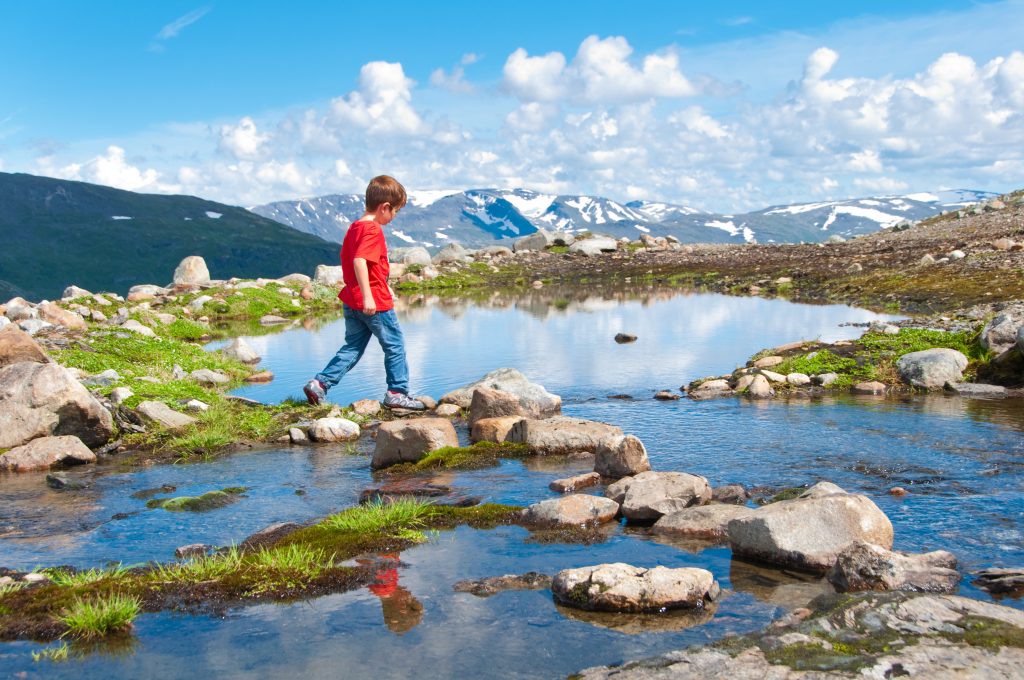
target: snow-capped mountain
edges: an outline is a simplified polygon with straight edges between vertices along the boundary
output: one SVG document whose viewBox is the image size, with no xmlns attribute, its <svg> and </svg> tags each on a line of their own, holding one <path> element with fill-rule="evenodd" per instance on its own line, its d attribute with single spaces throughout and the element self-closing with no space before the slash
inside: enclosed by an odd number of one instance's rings
<svg viewBox="0 0 1024 680">
<path fill-rule="evenodd" d="M 703 213 L 690 207 L 647 201 L 620 203 L 601 197 L 544 194 L 526 190 L 475 189 L 411 192 L 406 208 L 389 228 L 393 245 L 421 245 L 435 249 L 453 241 L 471 247 L 500 244 L 543 228 L 552 231 L 591 232 L 635 239 L 644 234 L 655 236 L 673 235 L 683 242 L 697 243 L 720 242 L 819 242 L 835 234 L 846 238 L 879 230 L 906 220 L 916 220 L 990 198 L 995 195 L 985 191 L 959 190 L 767 207 L 759 211 L 733 215 Z M 340 242 L 349 224 L 363 213 L 362 195 L 336 194 L 293 201 L 281 201 L 251 208 L 253 212 L 330 241 Z"/>
</svg>

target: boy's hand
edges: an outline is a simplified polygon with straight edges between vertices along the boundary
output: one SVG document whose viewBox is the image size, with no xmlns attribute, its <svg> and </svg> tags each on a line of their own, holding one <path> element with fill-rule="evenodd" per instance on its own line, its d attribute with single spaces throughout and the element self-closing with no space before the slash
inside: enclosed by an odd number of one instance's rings
<svg viewBox="0 0 1024 680">
<path fill-rule="evenodd" d="M 373 316 L 376 312 L 376 306 L 375 302 L 371 296 L 369 297 L 364 297 L 363 308 L 362 313 Z"/>
</svg>

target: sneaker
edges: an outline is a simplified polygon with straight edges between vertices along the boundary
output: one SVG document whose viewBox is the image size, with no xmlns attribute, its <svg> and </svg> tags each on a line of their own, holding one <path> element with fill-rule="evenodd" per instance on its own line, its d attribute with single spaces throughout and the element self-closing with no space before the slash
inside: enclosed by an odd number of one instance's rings
<svg viewBox="0 0 1024 680">
<path fill-rule="evenodd" d="M 383 404 L 389 408 L 399 408 L 411 410 L 424 410 L 425 406 L 423 403 L 410 397 L 406 394 L 399 392 L 387 391 Z"/>
<path fill-rule="evenodd" d="M 326 391 L 323 384 L 318 379 L 312 379 L 303 387 L 308 403 L 315 406 L 320 404 L 326 400 Z"/>
</svg>

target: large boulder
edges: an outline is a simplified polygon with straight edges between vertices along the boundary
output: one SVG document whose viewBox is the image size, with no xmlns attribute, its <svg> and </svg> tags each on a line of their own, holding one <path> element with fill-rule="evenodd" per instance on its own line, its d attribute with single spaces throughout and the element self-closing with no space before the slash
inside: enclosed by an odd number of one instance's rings
<svg viewBox="0 0 1024 680">
<path fill-rule="evenodd" d="M 560 416 L 556 416 L 545 420 L 535 420 L 523 419 L 514 424 L 508 436 L 507 441 L 527 444 L 534 453 L 541 455 L 565 454 L 584 451 L 593 452 L 606 440 L 623 436 L 621 428 L 603 423 Z"/>
<path fill-rule="evenodd" d="M 372 469 L 379 469 L 405 462 L 416 462 L 434 450 L 446 447 L 455 447 L 459 445 L 457 435 L 451 421 L 445 418 L 423 418 L 411 421 L 394 421 L 383 423 L 379 428 L 371 464 Z"/>
<path fill-rule="evenodd" d="M 202 257 L 193 255 L 184 258 L 175 270 L 173 276 L 173 283 L 176 285 L 200 285 L 209 284 L 211 279 L 209 270 L 205 261 Z"/>
<path fill-rule="evenodd" d="M 713 503 L 709 505 L 690 507 L 662 516 L 652 527 L 652 533 L 706 540 L 724 540 L 728 538 L 728 524 L 731 520 L 746 516 L 755 511 L 749 507 L 729 504 Z"/>
<path fill-rule="evenodd" d="M 539 229 L 535 233 L 524 236 L 516 240 L 513 245 L 514 252 L 535 251 L 543 250 L 553 243 L 553 239 L 552 234 L 543 229 Z"/>
<path fill-rule="evenodd" d="M 142 401 L 137 408 L 137 412 L 147 420 L 167 429 L 173 430 L 183 428 L 196 422 L 196 419 L 176 411 L 172 409 L 162 402 L 154 401 Z"/>
<path fill-rule="evenodd" d="M 957 383 L 963 380 L 962 372 L 968 365 L 968 358 L 959 351 L 946 348 L 934 348 L 905 354 L 897 360 L 896 365 L 902 379 L 914 386 L 928 389 L 941 388 L 947 383 Z"/>
<path fill-rule="evenodd" d="M 0 448 L 16 447 L 40 436 L 76 435 L 88 446 L 100 446 L 108 441 L 113 432 L 112 415 L 96 399 L 68 370 L 54 363 L 18 362 L 0 368 Z"/>
<path fill-rule="evenodd" d="M 320 285 L 331 288 L 338 287 L 343 284 L 343 275 L 342 266 L 318 265 L 315 270 L 313 281 Z"/>
<path fill-rule="evenodd" d="M 474 442 L 486 441 L 499 443 L 507 440 L 508 436 L 515 424 L 523 419 L 518 416 L 504 416 L 506 417 L 486 418 L 480 419 L 473 423 L 470 432 L 470 439 Z M 436 412 L 441 416 L 441 409 L 446 406 L 454 407 L 450 405 L 441 405 Z"/>
<path fill-rule="evenodd" d="M 996 316 L 988 322 L 981 332 L 979 339 L 981 345 L 996 354 L 1000 354 L 1015 345 L 1017 338 L 1018 330 L 1024 326 L 1020 320 L 1016 320 L 1012 314 L 1007 311 Z"/>
<path fill-rule="evenodd" d="M 499 390 L 516 395 L 536 403 L 543 416 L 558 414 L 561 409 L 561 398 L 546 391 L 544 387 L 538 384 L 529 382 L 525 375 L 513 368 L 501 368 L 488 373 L 479 380 L 450 392 L 441 397 L 440 402 L 455 404 L 464 409 L 470 408 L 474 391 L 481 387 Z"/>
<path fill-rule="evenodd" d="M 432 263 L 431 257 L 428 251 L 423 247 L 414 247 L 405 249 L 401 257 L 401 263 L 408 265 L 414 265 L 427 266 Z"/>
<path fill-rule="evenodd" d="M 12 324 L 0 329 L 0 367 L 22 362 L 48 363 L 50 360 L 43 350 L 29 334 Z"/>
<path fill-rule="evenodd" d="M 618 246 L 617 242 L 612 238 L 604 236 L 592 236 L 594 237 L 575 241 L 569 248 L 569 252 L 574 253 L 579 253 L 589 257 L 596 256 L 609 252 L 615 252 Z"/>
<path fill-rule="evenodd" d="M 308 436 L 315 442 L 334 442 L 358 439 L 361 432 L 359 425 L 352 421 L 338 417 L 318 418 L 308 429 Z"/>
<path fill-rule="evenodd" d="M 670 609 L 698 609 L 715 600 L 720 592 L 719 586 L 709 571 L 697 568 L 682 568 L 672 569 L 661 566 L 647 569 L 622 563 L 614 563 L 563 570 L 556 575 L 552 584 L 552 593 L 556 601 L 569 607 L 594 611 L 635 612 L 658 612 Z"/>
<path fill-rule="evenodd" d="M 59 464 L 69 465 L 96 462 L 96 455 L 75 436 L 39 437 L 24 445 L 13 448 L 0 456 L 0 470 L 19 472 L 48 469 Z"/>
<path fill-rule="evenodd" d="M 921 554 L 912 554 L 887 550 L 878 546 L 857 540 L 840 553 L 827 578 L 839 592 L 874 590 L 900 590 L 920 592 L 951 592 L 956 589 L 961 575 L 956 569 L 957 561 L 954 555 L 942 550 Z"/>
<path fill-rule="evenodd" d="M 516 416 L 536 419 L 541 417 L 541 405 L 535 400 L 500 390 L 483 387 L 479 387 L 474 390 L 470 405 L 469 423 L 471 427 L 477 420 L 510 416 Z"/>
<path fill-rule="evenodd" d="M 533 504 L 523 511 L 523 519 L 527 522 L 534 522 L 544 524 L 561 524 L 582 525 L 608 522 L 615 518 L 619 509 L 619 504 L 610 499 L 597 496 L 581 494 L 572 494 L 560 498 L 550 499 Z"/>
<path fill-rule="evenodd" d="M 831 568 L 839 555 L 858 539 L 891 550 L 893 539 L 893 527 L 887 516 L 866 496 L 846 493 L 834 493 L 825 495 L 776 502 L 759 509 L 748 516 L 731 520 L 728 525 L 729 541 L 734 554 L 778 565 L 823 573 Z"/>
<path fill-rule="evenodd" d="M 39 318 L 52 324 L 61 326 L 66 328 L 78 330 L 86 328 L 86 323 L 83 317 L 75 312 L 67 310 L 52 302 L 46 302 L 40 304 L 37 308 Z"/>
<path fill-rule="evenodd" d="M 621 504 L 621 513 L 630 521 L 652 521 L 657 520 L 664 515 L 679 511 L 690 506 L 706 504 L 710 501 L 712 492 L 707 479 L 701 476 L 677 472 L 657 472 L 649 471 L 622 479 L 606 488 L 605 495 Z"/>
<path fill-rule="evenodd" d="M 604 477 L 618 479 L 651 470 L 646 450 L 641 440 L 631 434 L 621 437 L 604 439 L 595 450 L 595 462 L 594 471 Z"/>
<path fill-rule="evenodd" d="M 446 264 L 450 264 L 463 261 L 467 255 L 466 249 L 458 243 L 449 243 L 433 256 L 431 263 L 441 265 Z"/>
</svg>

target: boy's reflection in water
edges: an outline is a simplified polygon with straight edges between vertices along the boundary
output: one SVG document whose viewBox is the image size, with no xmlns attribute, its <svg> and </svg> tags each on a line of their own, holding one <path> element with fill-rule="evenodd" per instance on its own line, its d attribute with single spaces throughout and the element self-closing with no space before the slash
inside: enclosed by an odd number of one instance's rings
<svg viewBox="0 0 1024 680">
<path fill-rule="evenodd" d="M 368 586 L 369 590 L 380 598 L 384 622 L 391 632 L 401 635 L 418 625 L 423 617 L 423 605 L 405 588 L 399 585 L 398 567 L 400 563 L 400 554 L 395 553 L 379 555 L 376 559 L 358 559 L 357 563 L 368 566 L 376 566 L 375 583 Z"/>
</svg>

